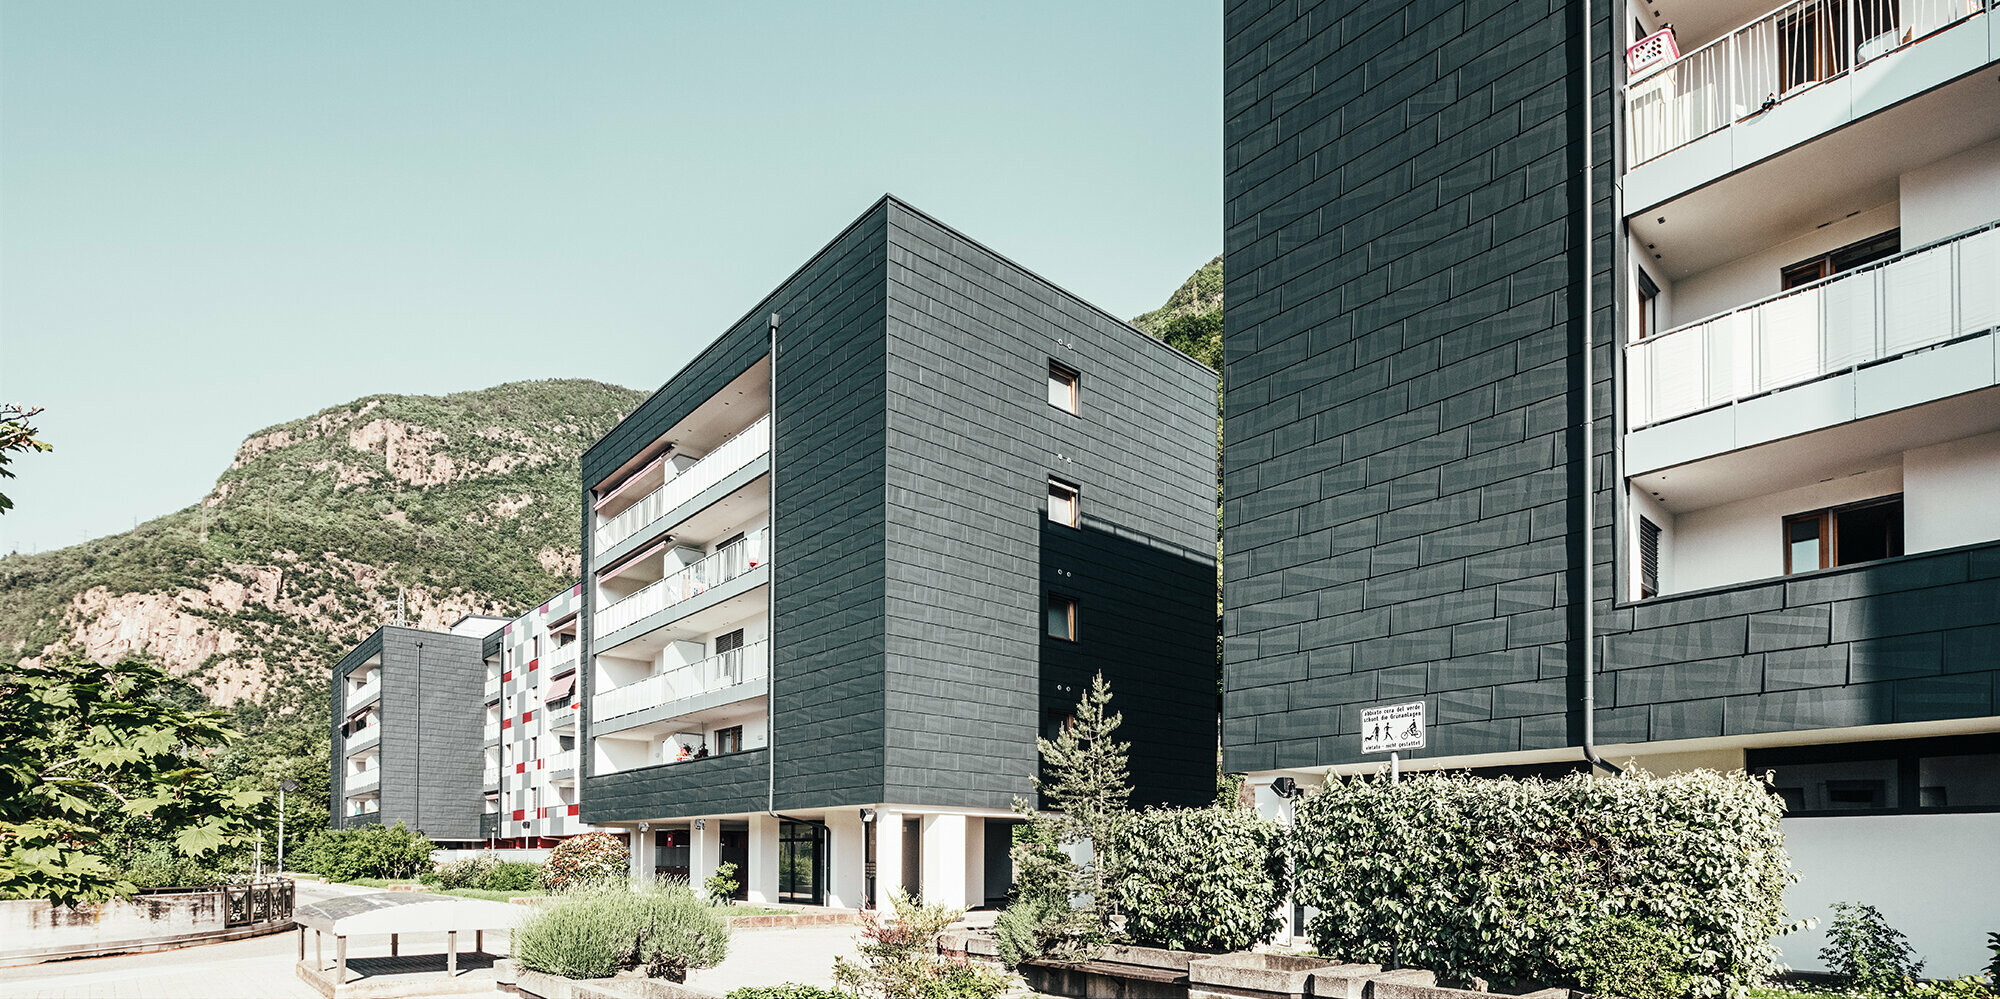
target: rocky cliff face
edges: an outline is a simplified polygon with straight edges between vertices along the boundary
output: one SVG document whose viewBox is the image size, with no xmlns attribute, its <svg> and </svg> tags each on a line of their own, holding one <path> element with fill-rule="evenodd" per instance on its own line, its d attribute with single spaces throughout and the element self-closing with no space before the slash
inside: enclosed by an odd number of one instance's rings
<svg viewBox="0 0 2000 999">
<path fill-rule="evenodd" d="M 326 672 L 343 650 L 392 616 L 400 596 L 406 618 L 422 627 L 446 627 L 467 613 L 512 615 L 572 581 L 579 567 L 577 457 L 640 399 L 642 393 L 592 382 L 546 380 L 442 397 L 373 396 L 251 435 L 202 501 L 128 532 L 57 551 L 0 560 L 0 662 L 37 657 L 52 647 L 71 647 L 103 662 L 142 652 L 201 685 L 219 704 L 249 698 L 284 708 L 324 697 Z"/>
</svg>

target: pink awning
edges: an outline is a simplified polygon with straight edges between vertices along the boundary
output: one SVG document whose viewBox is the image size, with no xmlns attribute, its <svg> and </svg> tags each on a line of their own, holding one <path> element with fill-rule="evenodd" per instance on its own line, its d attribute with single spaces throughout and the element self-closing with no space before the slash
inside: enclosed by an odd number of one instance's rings
<svg viewBox="0 0 2000 999">
<path fill-rule="evenodd" d="M 544 697 L 544 702 L 554 702 L 567 699 L 574 686 L 576 675 L 573 671 L 562 676 L 552 683 Z"/>
</svg>

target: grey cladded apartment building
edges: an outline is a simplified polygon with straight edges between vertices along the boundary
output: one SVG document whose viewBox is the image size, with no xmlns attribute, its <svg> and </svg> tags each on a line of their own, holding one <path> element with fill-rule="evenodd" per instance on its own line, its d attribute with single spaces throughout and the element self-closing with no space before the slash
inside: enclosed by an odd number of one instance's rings
<svg viewBox="0 0 2000 999">
<path fill-rule="evenodd" d="M 1772 771 L 1799 883 L 1787 898 L 1794 917 L 1821 916 L 1835 899 L 1876 903 L 1943 975 L 1975 971 L 2000 910 L 2000 392 L 1995 355 L 2000 303 L 2000 12 L 1983 0 L 1662 0 L 1475 0 L 1468 2 L 1233 0 L 1224 14 L 1227 252 L 1224 767 L 1253 774 L 1265 808 L 1284 812 L 1268 785 L 1382 771 L 1387 760 L 1361 752 L 1361 709 L 1422 701 L 1428 741 L 1406 768 L 1580 768 L 1586 752 L 1660 772 L 1699 766 Z M 1789 963 L 1814 968 L 1819 933 L 1781 939 Z"/>
<path fill-rule="evenodd" d="M 1139 799 L 1192 804 L 1212 796 L 1216 731 L 1213 562 L 1214 376 L 1208 369 L 891 197 L 861 215 L 583 456 L 585 568 L 582 596 L 581 821 L 630 832 L 634 876 L 685 875 L 699 883 L 721 863 L 735 863 L 744 898 L 860 908 L 900 887 L 938 903 L 981 905 L 1006 893 L 1012 802 L 1035 795 L 1036 737 L 1059 726 L 1095 670 L 1106 674 L 1125 717 Z"/>
<path fill-rule="evenodd" d="M 330 807 L 333 828 L 402 822 L 444 846 L 469 846 L 482 839 L 479 782 L 481 727 L 479 700 L 483 675 L 482 637 L 504 623 L 503 619 L 468 616 L 444 632 L 394 625 L 382 626 L 347 653 L 333 669 L 330 688 L 332 777 Z"/>
</svg>

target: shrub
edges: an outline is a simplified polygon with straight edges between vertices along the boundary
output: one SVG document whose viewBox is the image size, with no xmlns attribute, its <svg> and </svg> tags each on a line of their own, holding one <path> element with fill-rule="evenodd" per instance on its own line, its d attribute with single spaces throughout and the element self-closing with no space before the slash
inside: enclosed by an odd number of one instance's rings
<svg viewBox="0 0 2000 999">
<path fill-rule="evenodd" d="M 307 837 L 297 856 L 296 866 L 333 881 L 351 881 L 359 878 L 408 879 L 433 869 L 430 858 L 435 847 L 427 838 L 406 828 L 402 822 L 389 827 L 374 825 L 338 830 L 318 830 Z"/>
<path fill-rule="evenodd" d="M 722 861 L 704 882 L 704 892 L 710 901 L 719 905 L 728 905 L 733 903 L 735 893 L 740 886 L 736 876 L 738 869 L 736 864 Z M 798 986 L 803 989 L 808 986 Z"/>
<path fill-rule="evenodd" d="M 574 979 L 609 977 L 625 969 L 644 968 L 649 976 L 683 983 L 689 970 L 714 966 L 726 957 L 729 927 L 719 909 L 701 899 L 684 883 L 668 882 L 635 892 L 616 887 L 581 892 L 529 917 L 512 934 L 513 953 L 525 968 Z"/>
<path fill-rule="evenodd" d="M 489 873 L 501 864 L 492 854 L 482 854 L 448 862 L 419 877 L 424 883 L 445 890 L 483 887 L 482 883 Z"/>
<path fill-rule="evenodd" d="M 991 999 L 1010 984 L 1005 975 L 983 966 L 938 957 L 935 946 L 938 934 L 964 914 L 964 910 L 941 905 L 921 905 L 899 890 L 890 896 L 895 918 L 886 923 L 863 917 L 857 949 L 860 963 L 837 957 L 834 970 L 835 983 L 866 999 Z"/>
<path fill-rule="evenodd" d="M 1995 990 L 2000 990 L 2000 932 L 1990 932 L 1987 937 L 1989 950 L 1991 956 L 1986 969 L 1986 974 Z"/>
<path fill-rule="evenodd" d="M 542 866 L 531 862 L 503 862 L 495 864 L 481 876 L 477 883 L 469 886 L 483 890 L 496 892 L 531 891 L 540 887 Z"/>
<path fill-rule="evenodd" d="M 1024 960 L 1045 956 L 1072 962 L 1091 960 L 1110 939 L 1094 910 L 1078 909 L 1071 899 L 1087 891 L 1083 871 L 1060 849 L 1061 828 L 1047 816 L 1038 816 L 1014 827 L 1012 855 L 1016 876 L 1011 905 L 1002 915 L 1007 923 L 1003 960 L 1010 968 Z"/>
<path fill-rule="evenodd" d="M 1687 995 L 1716 996 L 1760 984 L 1775 968 L 1774 937 L 1785 928 L 1782 894 L 1792 878 L 1779 827 L 1782 805 L 1765 783 L 1746 774 L 1700 771 L 1657 777 L 1636 771 L 1612 780 L 1577 774 L 1557 781 L 1471 778 L 1436 774 L 1333 782 L 1298 803 L 1292 842 L 1298 903 L 1320 910 L 1307 927 L 1316 950 L 1358 962 L 1389 962 L 1433 969 L 1449 983 L 1469 983 L 1474 976 L 1505 982 L 1576 983 L 1580 947 L 1598 921 L 1624 916 L 1681 929 L 1668 960 L 1692 974 Z"/>
<path fill-rule="evenodd" d="M 138 889 L 174 887 L 210 887 L 230 882 L 231 875 L 213 862 L 191 858 L 164 844 L 155 843 L 143 848 L 126 860 L 124 878 Z"/>
<path fill-rule="evenodd" d="M 1826 934 L 1827 941 L 1818 954 L 1830 971 L 1844 985 L 1859 991 L 1884 993 L 1905 991 L 1918 976 L 1925 962 L 1916 958 L 1904 934 L 1889 926 L 1880 912 L 1872 906 L 1863 904 L 1833 903 L 1833 915 Z"/>
<path fill-rule="evenodd" d="M 1193 809 L 1153 809 L 1136 813 L 1118 826 L 1113 852 L 1117 859 L 1116 900 L 1127 918 L 1125 930 L 1134 942 L 1150 946 L 1213 951 L 1245 950 L 1267 939 L 1282 923 L 1275 913 L 1287 895 L 1286 861 L 1279 826 L 1255 813 L 1230 806 Z"/>
<path fill-rule="evenodd" d="M 1683 967 L 1687 950 L 1683 941 L 1657 924 L 1630 916 L 1621 916 L 1594 924 L 1578 942 L 1570 965 L 1578 983 L 1586 990 L 1604 996 L 1616 996 L 1625 999 L 1681 999 L 1692 991 L 1694 976 Z"/>
<path fill-rule="evenodd" d="M 993 929 L 999 956 L 1003 965 L 1011 969 L 1026 961 L 1038 958 L 1050 953 L 1063 937 L 1063 930 L 1072 920 L 1072 916 L 1044 900 L 1024 900 L 1015 902 L 996 915 Z"/>
<path fill-rule="evenodd" d="M 557 892 L 614 884 L 626 878 L 629 856 L 625 843 L 609 833 L 593 832 L 566 839 L 555 847 L 540 873 L 542 887 L 552 892 Z"/>
<path fill-rule="evenodd" d="M 793 983 L 774 986 L 737 988 L 726 993 L 725 999 L 851 999 L 845 993 L 813 985 Z"/>
</svg>

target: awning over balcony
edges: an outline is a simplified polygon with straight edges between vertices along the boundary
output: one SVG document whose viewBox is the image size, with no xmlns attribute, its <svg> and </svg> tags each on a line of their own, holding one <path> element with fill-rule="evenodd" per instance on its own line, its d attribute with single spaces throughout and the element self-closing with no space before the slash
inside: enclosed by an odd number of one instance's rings
<svg viewBox="0 0 2000 999">
<path fill-rule="evenodd" d="M 557 679 L 550 687 L 544 698 L 544 702 L 566 701 L 574 687 L 576 674 L 572 672 Z"/>
</svg>

